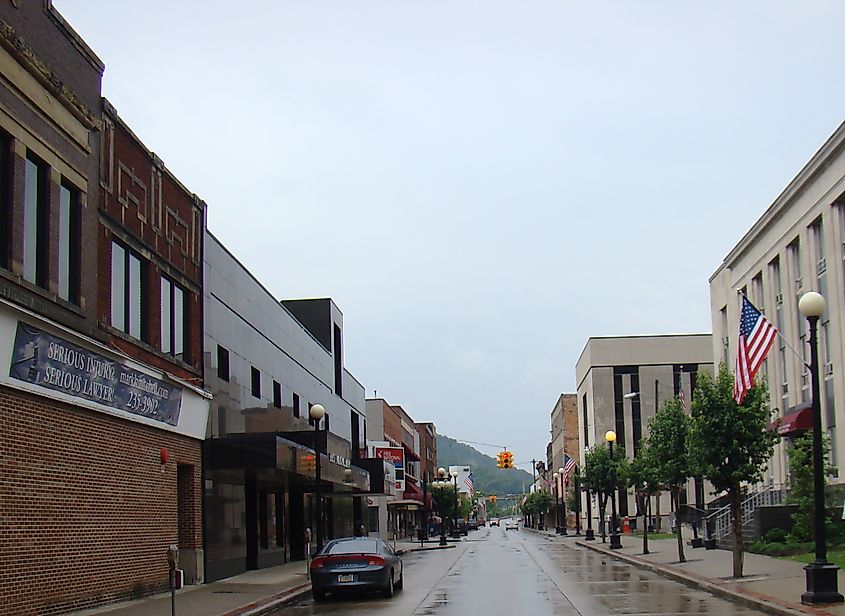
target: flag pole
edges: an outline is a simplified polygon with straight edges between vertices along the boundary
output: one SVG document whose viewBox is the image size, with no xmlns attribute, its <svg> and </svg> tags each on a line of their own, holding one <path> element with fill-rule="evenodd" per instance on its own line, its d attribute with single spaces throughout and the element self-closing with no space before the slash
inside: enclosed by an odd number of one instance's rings
<svg viewBox="0 0 845 616">
<path fill-rule="evenodd" d="M 805 361 L 803 356 L 792 346 L 778 328 L 774 328 L 777 335 L 783 342 L 786 347 L 790 349 L 803 365 L 808 369 L 810 368 L 810 364 Z M 756 309 L 759 310 L 741 289 L 737 289 L 737 293 Z"/>
</svg>

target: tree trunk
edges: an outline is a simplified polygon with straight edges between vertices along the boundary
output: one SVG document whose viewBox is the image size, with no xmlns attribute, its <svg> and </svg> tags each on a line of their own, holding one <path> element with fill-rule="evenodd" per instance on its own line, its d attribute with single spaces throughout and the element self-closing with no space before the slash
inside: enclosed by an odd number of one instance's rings
<svg viewBox="0 0 845 616">
<path fill-rule="evenodd" d="M 661 529 L 661 521 L 660 514 L 661 516 L 660 505 L 660 500 L 661 492 L 658 492 L 655 497 L 656 499 L 656 532 L 660 533 Z"/>
<path fill-rule="evenodd" d="M 742 531 L 742 520 L 740 487 L 736 485 L 729 490 L 733 523 L 733 534 L 734 538 L 733 547 L 733 578 L 741 578 L 743 574 L 743 563 L 744 549 Z"/>
<path fill-rule="evenodd" d="M 683 539 L 682 539 L 679 503 L 679 486 L 673 486 L 671 493 L 671 497 L 674 503 L 676 532 L 678 549 L 679 562 L 686 562 L 684 552 Z"/>
<path fill-rule="evenodd" d="M 605 515 L 607 503 L 607 496 L 602 497 L 601 493 L 599 496 L 600 521 L 602 542 L 604 543 L 606 540 L 606 534 Z"/>
</svg>

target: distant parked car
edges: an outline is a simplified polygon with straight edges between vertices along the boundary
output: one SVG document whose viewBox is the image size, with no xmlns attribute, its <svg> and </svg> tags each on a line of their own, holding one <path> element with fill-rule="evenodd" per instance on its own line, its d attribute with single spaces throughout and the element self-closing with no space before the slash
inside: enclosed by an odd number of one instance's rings
<svg viewBox="0 0 845 616">
<path fill-rule="evenodd" d="M 471 519 L 467 521 L 467 530 L 470 531 L 474 530 L 478 530 L 479 526 L 479 525 L 478 521 L 474 519 Z"/>
<path fill-rule="evenodd" d="M 490 520 L 490 527 L 495 526 L 499 527 L 500 526 L 500 522 L 498 518 L 494 518 Z"/>
<path fill-rule="evenodd" d="M 505 524 L 505 530 L 519 530 L 519 525 L 518 520 L 507 520 Z"/>
<path fill-rule="evenodd" d="M 328 592 L 351 590 L 379 590 L 387 597 L 392 597 L 395 589 L 401 589 L 404 585 L 402 556 L 383 540 L 369 537 L 349 537 L 330 541 L 313 559 L 310 566 L 312 586 L 312 594 L 315 601 L 324 600 Z"/>
</svg>

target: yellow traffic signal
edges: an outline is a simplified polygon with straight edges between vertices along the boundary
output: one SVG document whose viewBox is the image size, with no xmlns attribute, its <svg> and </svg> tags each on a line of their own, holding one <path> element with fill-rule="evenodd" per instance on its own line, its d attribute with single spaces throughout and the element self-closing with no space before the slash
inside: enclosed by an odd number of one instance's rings
<svg viewBox="0 0 845 616">
<path fill-rule="evenodd" d="M 489 501 L 492 503 L 494 503 L 497 501 L 497 497 L 496 495 L 492 495 L 489 497 Z"/>
<path fill-rule="evenodd" d="M 502 452 L 502 468 L 508 469 L 513 468 L 513 455 L 510 451 Z"/>
<path fill-rule="evenodd" d="M 500 468 L 505 468 L 504 465 L 504 458 L 505 452 L 498 452 L 497 455 L 497 467 Z"/>
</svg>

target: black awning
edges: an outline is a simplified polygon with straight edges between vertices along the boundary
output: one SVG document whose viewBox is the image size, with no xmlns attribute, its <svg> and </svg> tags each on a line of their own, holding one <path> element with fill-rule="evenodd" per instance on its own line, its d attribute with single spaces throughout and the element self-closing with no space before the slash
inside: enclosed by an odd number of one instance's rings
<svg viewBox="0 0 845 616">
<path fill-rule="evenodd" d="M 267 469 L 291 472 L 312 480 L 316 480 L 316 461 L 313 447 L 315 432 L 278 433 L 277 432 L 260 433 L 231 434 L 221 438 L 208 439 L 203 442 L 203 463 L 208 470 L 256 470 Z M 321 481 L 368 492 L 370 486 L 369 472 L 362 469 L 350 469 L 329 459 L 324 453 L 321 457 Z M 322 447 L 325 452 L 325 431 L 321 432 Z M 296 434 L 296 440 L 287 437 Z"/>
</svg>

